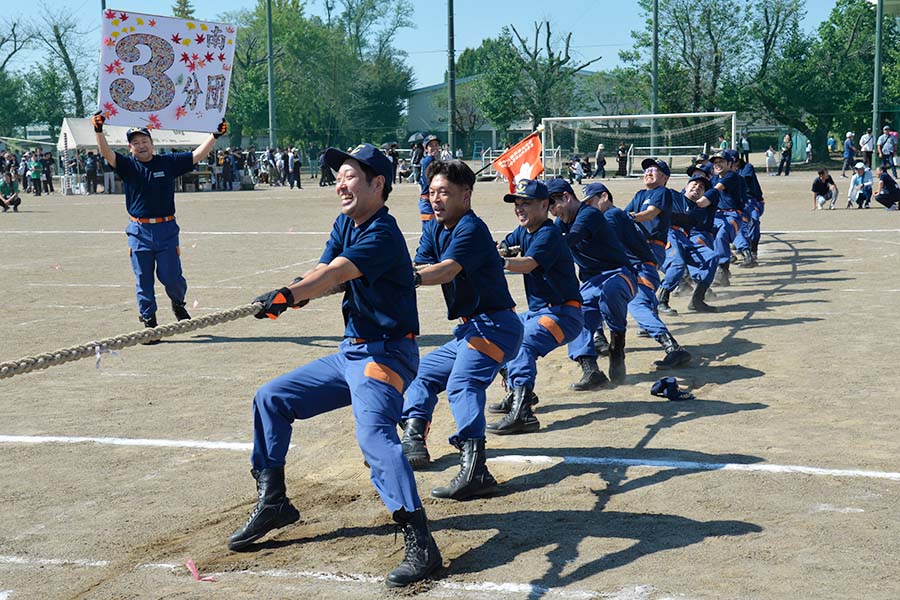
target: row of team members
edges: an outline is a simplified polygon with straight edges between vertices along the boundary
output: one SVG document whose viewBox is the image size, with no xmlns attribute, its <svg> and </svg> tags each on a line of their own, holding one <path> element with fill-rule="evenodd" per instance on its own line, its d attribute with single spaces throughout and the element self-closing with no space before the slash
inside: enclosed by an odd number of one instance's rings
<svg viewBox="0 0 900 600">
<path fill-rule="evenodd" d="M 329 148 L 324 161 L 338 173 L 336 189 L 342 208 L 318 265 L 289 285 L 256 298 L 264 305 L 256 317 L 273 318 L 338 289 L 343 291 L 344 339 L 337 353 L 302 366 L 260 387 L 253 401 L 254 447 L 250 461 L 259 499 L 247 522 L 230 537 L 229 548 L 242 551 L 272 530 L 298 521 L 299 513 L 287 497 L 284 469 L 294 421 L 350 405 L 353 409 L 357 438 L 376 490 L 405 535 L 406 551 L 402 562 L 385 580 L 388 586 L 403 586 L 427 577 L 441 566 L 441 555 L 430 532 L 411 468 L 430 462 L 426 439 L 439 394 L 445 390 L 457 428 L 449 440 L 459 451 L 460 469 L 448 485 L 432 489 L 431 496 L 458 500 L 493 493 L 498 485 L 485 464 L 486 432 L 502 435 L 534 432 L 541 426 L 534 413 L 537 360 L 564 344 L 583 372 L 573 389 L 587 390 L 625 381 L 625 332 L 627 312 L 665 348 L 666 356 L 655 364 L 662 369 L 680 366 L 692 359 L 658 317 L 659 267 L 679 282 L 685 269 L 696 283 L 691 309 L 711 312 L 703 297 L 721 259 L 713 240 L 723 192 L 702 173 L 694 173 L 681 195 L 668 189 L 669 167 L 663 160 L 644 160 L 644 187 L 623 210 L 614 206 L 612 194 L 601 182 L 588 185 L 582 202 L 565 180 L 523 180 L 503 200 L 513 204 L 519 225 L 498 244 L 471 206 L 475 175 L 464 162 L 430 160 L 425 164 L 430 218 L 425 219 L 418 249 L 411 265 L 402 233 L 385 205 L 391 189 L 391 164 L 376 147 L 364 143 L 349 154 Z M 451 340 L 419 361 L 416 339 L 419 329 L 415 287 L 441 285 L 449 320 L 459 320 Z M 598 369 L 594 336 L 604 322 L 610 331 L 609 378 Z M 523 274 L 528 308 L 517 314 L 504 271 Z M 509 391 L 500 403 L 486 407 L 487 388 L 500 372 Z M 677 228 L 681 261 L 665 249 L 672 240 L 670 226 Z M 487 424 L 485 410 L 503 417 Z"/>
</svg>

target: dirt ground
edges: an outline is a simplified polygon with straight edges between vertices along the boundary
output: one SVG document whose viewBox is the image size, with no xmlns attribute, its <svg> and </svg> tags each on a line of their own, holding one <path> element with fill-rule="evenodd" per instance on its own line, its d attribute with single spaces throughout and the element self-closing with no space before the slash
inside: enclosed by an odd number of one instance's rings
<svg viewBox="0 0 900 600">
<path fill-rule="evenodd" d="M 677 404 L 649 396 L 661 347 L 629 330 L 626 385 L 590 393 L 570 392 L 578 370 L 559 349 L 539 363 L 540 433 L 488 439 L 490 468 L 503 485 L 499 496 L 462 503 L 430 499 L 427 493 L 456 473 L 456 454 L 446 441 L 454 426 L 445 400 L 438 407 L 429 446 L 436 463 L 416 476 L 446 566 L 437 579 L 404 593 L 429 598 L 868 598 L 899 597 L 900 515 L 898 327 L 900 213 L 881 210 L 811 211 L 810 173 L 761 178 L 767 199 L 758 269 L 734 269 L 733 286 L 716 291 L 717 315 L 690 314 L 684 296 L 672 300 L 680 315 L 664 319 L 695 359 L 678 374 L 698 398 Z M 248 318 L 119 352 L 0 381 L 0 598 L 379 598 L 405 595 L 386 591 L 380 578 L 400 561 L 403 546 L 370 482 L 354 437 L 350 409 L 296 424 L 287 472 L 289 494 L 303 515 L 300 523 L 277 532 L 250 553 L 228 552 L 225 539 L 245 520 L 255 498 L 247 450 L 153 445 L 149 440 L 245 443 L 252 439 L 251 398 L 260 383 L 335 349 L 343 333 L 338 298 L 332 296 L 270 322 Z M 19 214 L 0 214 L 0 360 L 7 360 L 139 329 L 126 240 L 123 196 L 27 197 Z M 333 191 L 310 184 L 301 191 L 264 187 L 251 192 L 181 194 L 177 202 L 189 307 L 196 316 L 248 303 L 258 294 L 283 285 L 315 263 L 338 210 Z M 422 354 L 443 343 L 452 329 L 438 288 L 419 290 Z M 474 208 L 499 236 L 515 225 L 511 208 L 499 200 L 504 184 L 478 183 Z M 388 202 L 414 250 L 419 226 L 414 187 L 402 184 Z M 637 180 L 608 181 L 621 206 L 639 186 Z M 216 582 L 195 582 L 183 564 L 190 559 Z M 509 276 L 514 296 L 525 305 L 520 276 Z M 173 320 L 163 295 L 159 320 Z M 497 401 L 503 390 L 495 384 L 488 400 Z M 71 444 L 50 436 L 89 438 Z"/>
</svg>

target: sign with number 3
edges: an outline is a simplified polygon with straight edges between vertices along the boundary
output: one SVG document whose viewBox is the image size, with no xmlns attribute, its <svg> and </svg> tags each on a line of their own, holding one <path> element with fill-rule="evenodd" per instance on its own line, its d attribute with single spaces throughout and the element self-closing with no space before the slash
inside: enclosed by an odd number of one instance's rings
<svg viewBox="0 0 900 600">
<path fill-rule="evenodd" d="M 215 131 L 225 113 L 234 55 L 236 32 L 235 25 L 141 14 L 117 10 L 105 10 L 102 14 L 102 38 L 98 104 L 109 124 L 162 129 L 209 132 Z"/>
</svg>

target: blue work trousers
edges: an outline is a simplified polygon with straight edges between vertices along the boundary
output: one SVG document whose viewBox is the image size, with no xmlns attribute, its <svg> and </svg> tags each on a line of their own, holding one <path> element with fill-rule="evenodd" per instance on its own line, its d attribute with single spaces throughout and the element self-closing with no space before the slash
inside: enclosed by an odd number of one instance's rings
<svg viewBox="0 0 900 600">
<path fill-rule="evenodd" d="M 154 272 L 164 287 L 169 298 L 176 304 L 184 304 L 187 288 L 187 284 L 182 272 L 179 243 L 179 228 L 175 220 L 169 222 L 150 224 L 130 222 L 126 229 L 131 261 L 136 280 L 136 292 L 141 318 L 146 320 L 156 314 L 157 308 L 154 287 L 155 281 Z"/>
<path fill-rule="evenodd" d="M 714 223 L 717 229 L 715 240 L 715 249 L 718 259 L 718 264 L 724 264 L 730 262 L 731 256 L 731 250 L 730 245 L 735 239 L 740 229 L 741 219 L 741 211 L 718 211 L 715 218 Z"/>
<path fill-rule="evenodd" d="M 637 278 L 638 282 L 636 295 L 628 305 L 628 309 L 640 328 L 646 331 L 656 340 L 662 333 L 669 332 L 666 326 L 659 318 L 657 312 L 658 300 L 656 296 L 656 291 L 660 284 L 659 273 L 655 264 L 647 262 L 640 265 Z"/>
<path fill-rule="evenodd" d="M 524 327 L 513 310 L 504 310 L 486 314 L 479 314 L 454 329 L 454 339 L 424 357 L 420 363 L 417 375 L 407 391 L 403 409 L 403 419 L 418 418 L 431 422 L 439 393 L 445 390 L 457 428 L 456 434 L 449 439 L 453 445 L 462 440 L 485 437 L 485 416 L 486 390 L 496 376 L 502 364 L 516 356 L 522 343 Z"/>
<path fill-rule="evenodd" d="M 664 277 L 660 287 L 670 291 L 676 288 L 686 269 L 693 281 L 711 283 L 718 265 L 718 260 L 714 248 L 714 239 L 709 233 L 694 231 L 688 236 L 683 229 L 674 227 L 670 230 L 666 261 L 663 265 Z"/>
<path fill-rule="evenodd" d="M 396 340 L 356 343 L 348 338 L 342 342 L 337 353 L 317 360 L 268 382 L 258 389 L 253 401 L 254 425 L 254 446 L 251 457 L 252 467 L 259 469 L 284 466 L 292 434 L 292 422 L 296 419 L 304 419 L 347 406 L 352 406 L 358 444 L 370 468 L 370 477 L 384 504 L 391 513 L 402 508 L 412 512 L 421 506 L 412 469 L 403 454 L 397 429 L 403 406 L 403 393 L 415 376 L 419 361 L 417 343 L 408 337 Z"/>
<path fill-rule="evenodd" d="M 622 332 L 626 331 L 628 303 L 635 297 L 637 282 L 634 272 L 627 267 L 605 272 L 585 281 L 581 286 L 583 326 L 577 337 L 568 344 L 568 355 L 573 361 L 582 356 L 596 357 L 598 354 L 592 341 L 594 332 L 602 326 L 601 321 L 605 321 L 609 329 L 614 332 Z"/>
<path fill-rule="evenodd" d="M 518 354 L 506 364 L 508 373 L 508 384 L 510 388 L 523 386 L 530 389 L 534 388 L 537 372 L 537 359 L 545 356 L 558 347 L 571 341 L 580 334 L 583 327 L 583 319 L 581 307 L 575 303 L 543 308 L 537 311 L 526 311 L 518 315 L 524 327 L 524 337 Z"/>
</svg>

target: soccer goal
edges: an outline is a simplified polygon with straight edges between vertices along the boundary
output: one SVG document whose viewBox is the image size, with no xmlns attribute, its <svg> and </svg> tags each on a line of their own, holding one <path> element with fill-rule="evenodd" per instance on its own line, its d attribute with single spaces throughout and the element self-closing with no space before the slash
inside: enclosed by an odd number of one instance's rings
<svg viewBox="0 0 900 600">
<path fill-rule="evenodd" d="M 563 176 L 567 174 L 566 162 L 574 156 L 590 158 L 592 166 L 595 170 L 594 157 L 599 145 L 604 145 L 605 168 L 608 175 L 638 176 L 642 173 L 641 163 L 645 158 L 654 157 L 667 160 L 674 175 L 683 175 L 699 153 L 710 153 L 719 147 L 719 136 L 723 136 L 730 147 L 734 148 L 736 131 L 736 112 L 690 113 L 564 117 L 542 119 L 545 177 Z M 624 144 L 624 162 L 620 165 L 616 158 L 620 144 Z"/>
</svg>

